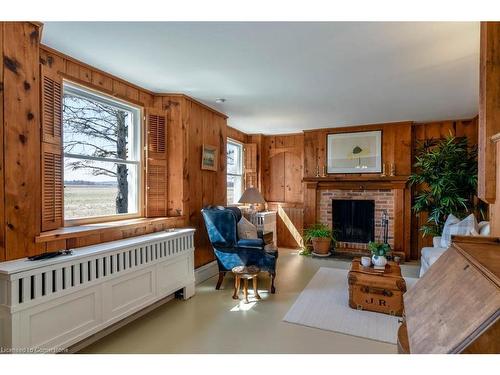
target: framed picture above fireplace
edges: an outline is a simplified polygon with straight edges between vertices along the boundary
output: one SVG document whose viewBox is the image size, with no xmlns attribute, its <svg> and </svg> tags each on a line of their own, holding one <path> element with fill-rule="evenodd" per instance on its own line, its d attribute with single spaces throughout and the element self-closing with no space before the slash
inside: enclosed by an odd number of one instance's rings
<svg viewBox="0 0 500 375">
<path fill-rule="evenodd" d="M 327 139 L 327 171 L 329 174 L 340 173 L 380 173 L 382 170 L 381 144 L 382 133 L 381 129 L 376 131 L 356 132 L 348 133 L 328 134 Z"/>
</svg>

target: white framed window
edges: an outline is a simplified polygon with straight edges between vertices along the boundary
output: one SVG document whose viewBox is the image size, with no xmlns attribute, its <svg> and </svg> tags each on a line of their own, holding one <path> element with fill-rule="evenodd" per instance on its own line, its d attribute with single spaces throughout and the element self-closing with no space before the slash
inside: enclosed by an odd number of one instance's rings
<svg viewBox="0 0 500 375">
<path fill-rule="evenodd" d="M 237 204 L 243 193 L 243 144 L 229 139 L 227 142 L 227 204 L 230 205 Z"/>
<path fill-rule="evenodd" d="M 64 163 L 64 222 L 69 225 L 85 222 L 93 222 L 122 219 L 141 216 L 142 212 L 141 155 L 141 108 L 68 82 L 64 82 L 63 101 L 63 141 Z"/>
</svg>

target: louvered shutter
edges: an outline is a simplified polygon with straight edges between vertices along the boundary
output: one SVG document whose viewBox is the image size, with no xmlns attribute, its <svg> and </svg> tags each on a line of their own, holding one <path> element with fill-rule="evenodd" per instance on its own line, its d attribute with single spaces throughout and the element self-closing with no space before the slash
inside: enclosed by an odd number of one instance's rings
<svg viewBox="0 0 500 375">
<path fill-rule="evenodd" d="M 42 142 L 41 146 L 42 208 L 42 220 L 41 227 L 42 231 L 51 230 L 63 226 L 63 164 L 62 141 L 62 80 L 58 74 L 43 66 L 41 66 L 41 110 L 42 114 L 41 118 Z"/>
<path fill-rule="evenodd" d="M 245 188 L 254 187 L 258 188 L 257 169 L 257 144 L 250 143 L 244 145 L 244 168 L 245 184 Z"/>
<path fill-rule="evenodd" d="M 167 216 L 167 195 L 168 191 L 167 170 L 167 118 L 164 112 L 149 109 L 146 113 L 146 136 L 147 144 L 146 181 L 146 217 L 158 217 Z"/>
</svg>

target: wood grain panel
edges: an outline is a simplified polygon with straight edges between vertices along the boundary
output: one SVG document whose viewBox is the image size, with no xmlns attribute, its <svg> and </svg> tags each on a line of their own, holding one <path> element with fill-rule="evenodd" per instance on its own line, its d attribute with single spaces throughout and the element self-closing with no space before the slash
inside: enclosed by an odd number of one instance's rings
<svg viewBox="0 0 500 375">
<path fill-rule="evenodd" d="M 480 47 L 480 91 L 479 114 L 479 151 L 478 166 L 479 170 L 478 177 L 478 194 L 480 198 L 489 203 L 495 203 L 496 197 L 496 172 L 498 168 L 496 165 L 495 146 L 490 138 L 496 134 L 500 133 L 500 102 L 498 98 L 500 95 L 500 22 L 481 22 Z"/>
<path fill-rule="evenodd" d="M 185 99 L 176 97 L 162 97 L 162 104 L 167 112 L 168 133 L 167 142 L 168 164 L 168 179 L 170 183 L 168 185 L 168 216 L 177 216 L 184 215 L 188 210 L 188 206 L 187 202 L 184 198 L 184 194 L 187 193 L 187 189 L 185 171 L 185 166 L 187 162 L 187 148 L 188 136 L 181 112 L 181 107 L 185 106 Z"/>
<path fill-rule="evenodd" d="M 265 180 L 267 180 L 265 195 L 265 199 L 268 201 L 281 202 L 285 202 L 285 153 L 279 153 L 270 158 L 268 162 L 268 166 L 265 170 Z"/>
<path fill-rule="evenodd" d="M 6 253 L 6 259 L 14 259 L 38 253 L 39 249 L 33 240 L 40 230 L 41 195 L 40 184 L 40 117 L 39 102 L 40 98 L 39 41 L 39 29 L 37 25 L 25 22 L 6 22 L 3 26 L 3 96 L 4 156 L 5 195 L 4 210 L 6 229 L 5 241 Z"/>
<path fill-rule="evenodd" d="M 228 126 L 227 129 L 227 138 L 229 138 L 237 141 L 241 143 L 247 143 L 248 141 L 248 135 L 245 133 L 234 128 Z"/>
<path fill-rule="evenodd" d="M 321 174 L 326 163 L 326 155 L 327 151 L 326 142 L 328 134 L 333 134 L 368 131 L 381 130 L 383 146 L 382 151 L 382 163 L 395 164 L 396 175 L 407 175 L 409 170 L 411 170 L 411 130 L 412 122 L 408 122 L 387 123 L 352 126 L 339 128 L 323 129 L 304 131 L 304 177 L 315 177 L 318 165 Z"/>
<path fill-rule="evenodd" d="M 302 204 L 292 204 L 268 202 L 269 209 L 277 212 L 277 247 L 300 248 L 302 243 L 301 241 L 301 237 L 303 233 L 303 220 L 304 214 Z"/>
<path fill-rule="evenodd" d="M 285 158 L 284 159 L 284 202 L 289 202 L 293 203 L 298 202 L 303 202 L 302 177 L 303 163 L 301 159 L 296 155 L 292 153 L 287 152 L 282 154 Z"/>
<path fill-rule="evenodd" d="M 4 162 L 3 158 L 4 150 L 4 118 L 3 114 L 4 110 L 4 78 L 3 80 L 4 71 L 3 60 L 0 64 L 0 157 L 0 226 L 0 262 L 5 260 L 6 255 L 5 244 L 5 228 L 4 205 L 5 194 L 4 193 Z M 0 24 L 0 51 L 3 57 L 3 36 L 4 24 L 2 21 Z"/>
<path fill-rule="evenodd" d="M 489 274 L 484 266 L 480 265 L 474 256 L 470 257 L 460 249 L 461 244 L 457 243 L 457 247 L 453 246 L 446 251 L 418 282 L 415 286 L 404 295 L 404 301 L 411 353 L 455 353 L 460 352 L 485 329 L 498 318 L 498 308 L 500 304 L 500 297 L 498 281 L 498 275 L 494 280 L 484 276 Z M 486 247 L 481 253 L 491 250 L 498 252 L 498 245 L 493 249 L 486 249 L 494 245 L 479 245 Z M 463 285 L 463 280 L 467 280 L 467 285 Z"/>
</svg>

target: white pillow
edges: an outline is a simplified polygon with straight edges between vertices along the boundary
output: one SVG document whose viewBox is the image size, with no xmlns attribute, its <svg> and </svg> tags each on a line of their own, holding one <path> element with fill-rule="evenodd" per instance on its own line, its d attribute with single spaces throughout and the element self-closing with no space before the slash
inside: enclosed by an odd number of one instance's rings
<svg viewBox="0 0 500 375">
<path fill-rule="evenodd" d="M 478 232 L 478 225 L 473 213 L 466 217 L 466 218 L 459 222 L 451 224 L 446 227 L 446 222 L 443 230 L 441 246 L 446 248 L 450 246 L 451 242 L 451 235 L 461 235 L 466 236 L 470 235 L 474 232 Z"/>
<path fill-rule="evenodd" d="M 478 224 L 479 234 L 482 236 L 489 236 L 490 234 L 490 223 L 487 221 L 483 221 Z"/>
<path fill-rule="evenodd" d="M 450 244 L 451 240 L 451 238 L 450 229 L 451 225 L 458 223 L 460 220 L 457 218 L 452 214 L 450 214 L 447 218 L 444 225 L 443 230 L 441 237 L 440 247 L 444 248 L 448 248 Z"/>
<path fill-rule="evenodd" d="M 257 239 L 258 237 L 257 230 L 256 226 L 249 221 L 244 217 L 242 216 L 240 220 L 237 225 L 237 227 L 238 235 L 239 239 Z"/>
</svg>

